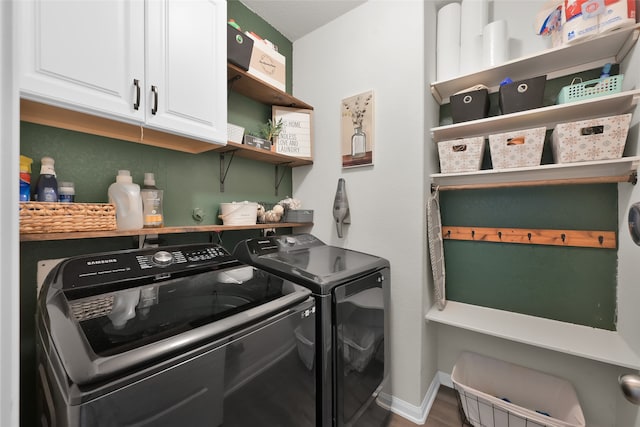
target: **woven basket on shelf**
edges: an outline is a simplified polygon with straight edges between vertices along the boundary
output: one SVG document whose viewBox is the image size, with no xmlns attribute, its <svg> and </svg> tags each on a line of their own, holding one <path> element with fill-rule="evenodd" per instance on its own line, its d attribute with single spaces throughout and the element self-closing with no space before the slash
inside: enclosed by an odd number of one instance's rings
<svg viewBox="0 0 640 427">
<path fill-rule="evenodd" d="M 20 233 L 46 233 L 92 231 L 116 230 L 115 205 L 111 204 L 81 203 L 32 202 L 20 202 Z"/>
</svg>

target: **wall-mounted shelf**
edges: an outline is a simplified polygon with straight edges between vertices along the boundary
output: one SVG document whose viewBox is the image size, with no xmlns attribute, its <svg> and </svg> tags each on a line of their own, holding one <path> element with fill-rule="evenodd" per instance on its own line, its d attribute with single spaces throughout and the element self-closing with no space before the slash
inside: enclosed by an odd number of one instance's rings
<svg viewBox="0 0 640 427">
<path fill-rule="evenodd" d="M 431 174 L 432 185 L 441 191 L 488 188 L 533 186 L 540 185 L 556 185 L 602 183 L 629 182 L 635 183 L 637 170 L 640 165 L 640 156 L 624 157 L 620 159 L 562 164 L 551 164 L 522 168 L 496 170 L 492 169 L 473 172 L 446 174 Z"/>
<path fill-rule="evenodd" d="M 543 126 L 550 130 L 558 123 L 617 115 L 632 112 L 640 100 L 640 90 L 632 90 L 588 100 L 556 105 L 530 110 L 449 125 L 437 127 L 431 129 L 432 138 L 435 143 L 446 140 L 479 136 L 486 136 L 493 134 Z"/>
<path fill-rule="evenodd" d="M 260 161 L 277 165 L 285 165 L 291 167 L 295 167 L 314 164 L 312 160 L 304 159 L 286 155 L 274 152 L 244 144 L 240 144 L 229 141 L 226 146 L 218 148 L 215 151 L 222 153 L 235 152 L 238 156 L 249 159 Z"/>
<path fill-rule="evenodd" d="M 231 90 L 238 93 L 265 104 L 306 109 L 314 109 L 310 105 L 253 76 L 237 66 L 228 63 L 227 70 L 228 83 Z"/>
<path fill-rule="evenodd" d="M 447 301 L 445 308 L 441 311 L 434 307 L 430 308 L 425 316 L 427 320 L 513 341 L 577 356 L 610 364 L 630 368 L 636 370 L 640 369 L 640 357 L 617 332 L 600 329 L 543 318 L 452 301 Z"/>
<path fill-rule="evenodd" d="M 606 63 L 620 63 L 637 41 L 640 31 L 640 24 L 613 31 L 582 41 L 546 50 L 542 52 L 513 60 L 497 66 L 448 80 L 437 82 L 431 84 L 431 92 L 436 101 L 441 104 L 448 103 L 451 95 L 478 84 L 483 84 L 489 87 L 490 92 L 496 92 L 501 81 L 507 76 L 516 81 L 540 75 L 547 75 L 547 80 L 594 68 L 600 67 Z"/>
<path fill-rule="evenodd" d="M 294 167 L 313 164 L 313 161 L 280 154 L 247 145 L 230 142 L 223 146 L 167 133 L 151 129 L 144 129 L 140 126 L 108 119 L 33 101 L 21 99 L 21 120 L 27 122 L 49 126 L 138 143 L 194 154 L 210 151 L 225 153 L 234 150 L 238 156 L 258 161 L 279 165 Z"/>
<path fill-rule="evenodd" d="M 267 223 L 263 224 L 230 226 L 218 225 L 180 226 L 163 227 L 133 230 L 123 230 L 83 232 L 44 233 L 20 234 L 20 241 L 41 241 L 64 240 L 96 238 L 102 238 L 132 236 L 140 236 L 166 234 L 193 233 L 198 232 L 217 232 L 244 230 L 259 230 L 279 228 L 289 228 L 308 227 L 313 226 L 313 223 Z"/>
</svg>

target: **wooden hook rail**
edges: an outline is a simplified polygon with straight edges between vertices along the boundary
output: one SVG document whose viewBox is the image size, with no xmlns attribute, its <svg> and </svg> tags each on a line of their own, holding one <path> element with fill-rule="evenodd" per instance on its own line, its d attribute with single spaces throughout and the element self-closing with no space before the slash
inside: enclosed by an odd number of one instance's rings
<svg viewBox="0 0 640 427">
<path fill-rule="evenodd" d="M 532 229 L 472 227 L 442 226 L 442 236 L 444 240 L 459 240 L 493 242 L 527 244 L 583 247 L 616 249 L 616 231 L 572 230 Z"/>
</svg>

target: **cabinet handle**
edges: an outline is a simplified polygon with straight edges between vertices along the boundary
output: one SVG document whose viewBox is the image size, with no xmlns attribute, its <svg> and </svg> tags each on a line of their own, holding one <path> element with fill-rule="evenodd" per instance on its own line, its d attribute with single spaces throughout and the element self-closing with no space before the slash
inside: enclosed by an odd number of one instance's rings
<svg viewBox="0 0 640 427">
<path fill-rule="evenodd" d="M 136 88 L 136 100 L 133 105 L 134 110 L 138 110 L 140 106 L 140 101 L 141 91 L 139 81 L 138 79 L 134 79 L 133 83 Z"/>
<path fill-rule="evenodd" d="M 154 96 L 154 102 L 153 106 L 151 110 L 151 112 L 154 116 L 157 112 L 158 108 L 158 90 L 157 86 L 153 85 L 151 87 L 151 91 L 153 92 Z"/>
</svg>

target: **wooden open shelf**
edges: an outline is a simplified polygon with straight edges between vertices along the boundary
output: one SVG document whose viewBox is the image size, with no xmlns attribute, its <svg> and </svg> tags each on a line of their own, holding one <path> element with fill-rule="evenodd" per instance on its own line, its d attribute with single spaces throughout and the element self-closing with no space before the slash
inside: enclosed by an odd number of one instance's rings
<svg viewBox="0 0 640 427">
<path fill-rule="evenodd" d="M 122 230 L 83 232 L 45 233 L 20 234 L 20 241 L 42 241 L 65 240 L 93 238 L 104 238 L 130 236 L 141 236 L 161 234 L 172 234 L 202 232 L 214 232 L 218 233 L 226 231 L 247 230 L 259 230 L 279 228 L 288 228 L 309 227 L 313 226 L 313 223 L 267 223 L 263 224 L 230 226 L 218 225 L 182 226 L 177 226 L 154 228 L 149 228 L 134 230 Z"/>
<path fill-rule="evenodd" d="M 238 93 L 265 104 L 306 109 L 313 109 L 312 106 L 249 74 L 242 69 L 228 62 L 227 71 L 228 82 L 231 90 Z"/>
<path fill-rule="evenodd" d="M 241 144 L 229 141 L 226 146 L 217 148 L 216 151 L 220 153 L 227 153 L 234 152 L 241 157 L 273 164 L 278 165 L 282 165 L 291 167 L 295 167 L 314 164 L 312 160 L 304 159 L 286 155 L 255 147 L 249 145 Z"/>
</svg>

